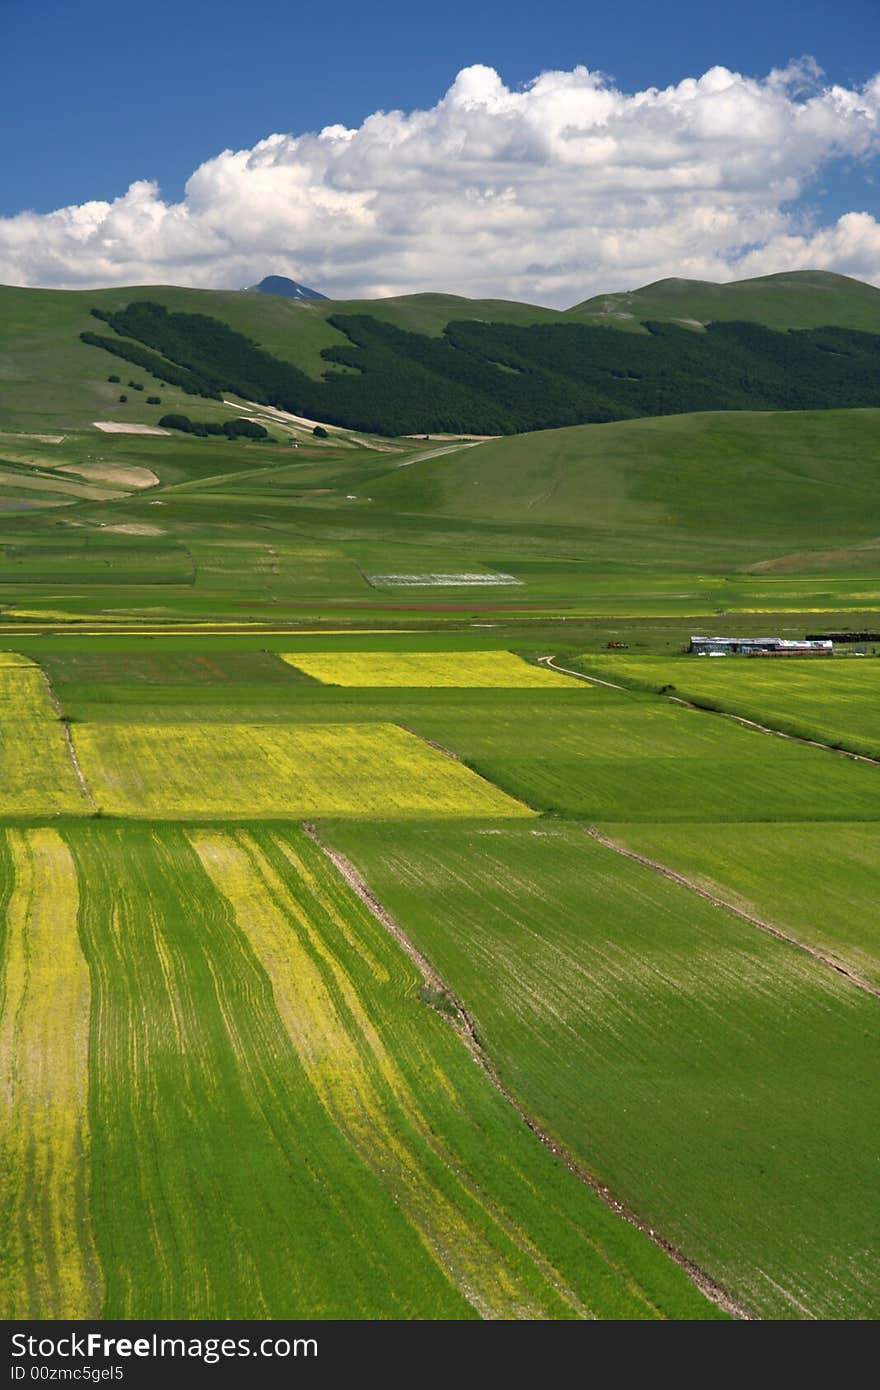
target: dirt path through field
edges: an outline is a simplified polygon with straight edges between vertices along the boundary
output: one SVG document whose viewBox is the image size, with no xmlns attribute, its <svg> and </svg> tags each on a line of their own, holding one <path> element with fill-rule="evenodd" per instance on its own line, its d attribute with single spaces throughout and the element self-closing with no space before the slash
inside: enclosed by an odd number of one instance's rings
<svg viewBox="0 0 880 1390">
<path fill-rule="evenodd" d="M 49 699 L 63 729 L 71 762 L 85 798 L 90 808 L 96 810 L 96 804 L 80 764 L 71 734 L 69 725 L 63 714 L 62 707 L 46 672 L 41 665 L 39 669 L 47 690 Z"/>
<path fill-rule="evenodd" d="M 439 448 L 420 452 L 409 456 L 396 464 L 396 468 L 401 468 L 463 450 L 475 448 L 484 441 L 477 439 L 452 444 Z"/>
<path fill-rule="evenodd" d="M 717 896 L 694 880 L 658 862 L 636 852 L 604 834 L 594 826 L 586 827 L 587 834 L 606 848 L 651 870 L 680 885 L 715 906 L 725 910 L 751 925 L 803 952 L 847 979 L 850 983 L 876 997 L 880 998 L 880 988 L 874 986 L 818 949 L 804 942 L 772 924 Z"/>
<path fill-rule="evenodd" d="M 603 1204 L 637 1228 L 684 1270 L 701 1292 L 717 1306 L 738 1320 L 754 1320 L 754 1315 L 750 1313 L 708 1275 L 632 1211 L 619 1202 L 604 1185 L 581 1165 L 573 1154 L 541 1128 L 507 1087 L 482 1043 L 474 1020 L 462 1002 L 448 986 L 427 958 L 422 954 L 373 892 L 353 864 L 343 855 L 324 842 L 313 823 L 305 823 L 304 829 L 309 838 L 317 845 L 360 899 L 412 960 L 422 975 L 426 986 L 442 995 L 453 1012 L 438 1011 L 456 1030 L 492 1085 L 515 1110 L 522 1121 L 547 1149 L 599 1197 Z"/>
</svg>

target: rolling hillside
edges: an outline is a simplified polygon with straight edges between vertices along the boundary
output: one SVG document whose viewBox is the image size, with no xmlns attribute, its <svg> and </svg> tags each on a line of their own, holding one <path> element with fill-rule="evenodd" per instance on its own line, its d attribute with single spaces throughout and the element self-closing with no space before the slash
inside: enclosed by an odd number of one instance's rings
<svg viewBox="0 0 880 1390">
<path fill-rule="evenodd" d="M 434 459 L 393 471 L 369 485 L 374 504 L 384 510 L 500 521 L 585 527 L 608 538 L 637 535 L 661 557 L 700 544 L 706 549 L 758 542 L 771 550 L 846 549 L 849 563 L 876 566 L 880 516 L 876 485 L 880 461 L 880 411 L 874 410 L 814 412 L 714 412 L 547 431 L 482 444 L 479 448 Z"/>
<path fill-rule="evenodd" d="M 671 278 L 629 292 L 596 296 L 568 310 L 565 317 L 637 331 L 645 320 L 678 322 L 694 328 L 710 322 L 746 320 L 777 329 L 822 327 L 830 324 L 875 332 L 880 328 L 880 289 L 845 276 L 829 272 L 804 270 L 755 278 L 726 284 Z"/>
<path fill-rule="evenodd" d="M 463 299 L 454 295 L 424 294 L 372 301 L 291 300 L 254 291 L 212 291 L 160 286 L 71 291 L 0 287 L 0 426 L 16 429 L 70 428 L 117 415 L 118 394 L 107 380 L 114 365 L 79 341 L 79 334 L 96 327 L 89 311 L 118 312 L 128 304 L 146 301 L 162 304 L 169 312 L 202 313 L 223 322 L 317 382 L 330 365 L 320 354 L 329 349 L 343 356 L 351 349 L 351 339 L 328 319 L 363 315 L 401 331 L 437 339 L 449 323 L 464 321 L 515 325 L 586 324 L 636 329 L 645 318 L 660 322 L 749 320 L 775 328 L 830 326 L 876 332 L 880 327 L 880 289 L 823 272 L 801 272 L 724 286 L 669 280 L 626 295 L 602 296 L 563 312 L 508 301 Z M 189 398 L 171 389 L 164 390 L 162 411 L 154 412 L 139 400 L 137 420 L 152 425 L 167 409 L 184 410 Z M 345 376 L 356 368 L 336 359 L 332 371 Z"/>
</svg>

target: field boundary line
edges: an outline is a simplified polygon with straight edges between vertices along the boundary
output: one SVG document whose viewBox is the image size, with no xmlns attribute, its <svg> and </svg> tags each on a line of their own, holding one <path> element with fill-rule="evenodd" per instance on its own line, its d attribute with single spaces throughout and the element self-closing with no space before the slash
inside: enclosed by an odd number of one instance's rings
<svg viewBox="0 0 880 1390">
<path fill-rule="evenodd" d="M 457 763 L 494 790 L 525 808 L 537 816 L 542 813 L 533 806 L 520 795 L 506 790 L 489 776 L 480 771 L 461 756 L 438 742 L 420 733 L 399 721 L 395 721 L 394 726 L 402 730 L 450 760 Z"/>
<path fill-rule="evenodd" d="M 619 842 L 606 835 L 594 826 L 586 826 L 585 833 L 606 848 L 659 874 L 700 897 L 714 906 L 724 909 L 749 924 L 804 953 L 843 977 L 856 987 L 880 999 L 880 989 L 826 955 L 821 951 L 778 927 L 713 894 L 688 877 L 648 857 L 628 848 Z"/>
<path fill-rule="evenodd" d="M 822 740 L 791 733 L 735 713 L 731 711 L 702 704 L 682 696 L 668 694 L 657 689 L 643 688 L 638 686 L 622 685 L 595 676 L 582 673 L 558 665 L 552 656 L 538 657 L 538 662 L 568 675 L 630 693 L 650 693 L 683 707 L 701 713 L 719 716 L 766 735 L 778 737 L 823 750 L 849 759 L 863 762 L 880 767 L 880 759 L 842 747 L 837 747 Z"/>
<path fill-rule="evenodd" d="M 676 1263 L 711 1302 L 737 1320 L 757 1320 L 756 1315 L 750 1312 L 727 1291 L 633 1211 L 617 1200 L 608 1188 L 583 1166 L 571 1151 L 541 1128 L 503 1081 L 491 1057 L 481 1042 L 474 1019 L 461 1000 L 445 982 L 436 969 L 415 945 L 348 858 L 324 841 L 313 823 L 305 821 L 303 828 L 307 836 L 325 856 L 374 917 L 389 933 L 417 967 L 425 985 L 441 994 L 455 1011 L 454 1018 L 444 1011 L 436 1010 L 457 1032 L 493 1087 L 516 1112 L 524 1124 L 557 1159 L 601 1200 L 604 1205 L 637 1229 Z"/>
<path fill-rule="evenodd" d="M 51 705 L 63 730 L 71 763 L 89 807 L 93 810 L 97 810 L 97 804 L 85 776 L 79 761 L 68 723 L 64 715 L 63 710 L 49 677 L 41 664 L 38 668 L 45 684 Z"/>
<path fill-rule="evenodd" d="M 865 762 L 875 766 L 880 766 L 880 759 L 876 758 L 840 747 L 836 747 L 824 741 L 790 733 L 723 709 L 714 709 L 679 696 L 667 695 L 663 697 L 671 702 L 702 713 L 715 714 L 761 733 L 814 747 L 854 760 Z"/>
<path fill-rule="evenodd" d="M 422 734 L 400 721 L 396 721 L 398 727 L 434 749 L 451 760 L 461 764 L 463 760 L 460 755 L 449 749 L 440 743 Z M 481 776 L 478 772 L 476 775 Z"/>
</svg>

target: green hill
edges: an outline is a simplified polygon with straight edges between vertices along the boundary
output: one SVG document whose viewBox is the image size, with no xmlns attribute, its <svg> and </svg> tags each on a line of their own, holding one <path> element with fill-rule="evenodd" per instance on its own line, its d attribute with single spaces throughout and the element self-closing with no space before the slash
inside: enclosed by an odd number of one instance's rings
<svg viewBox="0 0 880 1390">
<path fill-rule="evenodd" d="M 726 284 L 671 278 L 628 292 L 596 296 L 566 311 L 565 318 L 638 331 L 645 320 L 677 322 L 695 328 L 710 322 L 746 320 L 777 329 L 812 328 L 830 325 L 880 332 L 880 289 L 851 278 L 829 272 L 805 270 L 760 277 Z"/>
<path fill-rule="evenodd" d="M 132 419 L 152 425 L 167 411 L 192 413 L 192 398 L 166 383 L 160 390 L 161 407 L 147 407 L 144 396 L 120 405 L 128 380 L 143 375 L 80 341 L 80 334 L 97 328 L 90 310 L 116 314 L 132 304 L 155 302 L 171 313 L 204 314 L 243 335 L 307 378 L 303 413 L 381 432 L 461 430 L 480 433 L 533 429 L 584 420 L 713 408 L 793 408 L 876 404 L 870 395 L 852 391 L 851 372 L 843 371 L 846 392 L 791 398 L 807 379 L 802 364 L 785 361 L 780 384 L 768 391 L 767 357 L 757 362 L 750 347 L 743 360 L 746 388 L 722 391 L 717 362 L 694 368 L 689 358 L 702 352 L 674 331 L 683 324 L 747 320 L 777 329 L 823 327 L 880 331 L 880 289 L 825 272 L 800 272 L 725 285 L 669 280 L 628 294 L 593 299 L 566 312 L 498 300 L 470 300 L 444 294 L 424 294 L 371 301 L 298 301 L 246 291 L 213 291 L 161 286 L 69 291 L 0 287 L 0 427 L 22 430 L 71 429 L 98 419 Z M 670 389 L 665 364 L 628 375 L 630 350 L 622 351 L 619 339 L 572 337 L 601 325 L 640 330 L 643 357 L 651 339 L 642 327 L 643 318 L 669 328 L 664 354 L 674 342 L 687 392 Z M 359 395 L 380 400 L 390 378 L 407 406 L 367 420 L 362 401 L 352 404 L 364 375 L 373 377 Z M 578 361 L 590 359 L 592 376 L 573 385 L 569 365 L 547 359 L 550 343 Z M 833 342 L 823 346 L 829 360 L 816 359 L 824 373 L 845 367 Z M 454 340 L 443 334 L 450 323 L 470 326 Z M 328 394 L 321 382 L 329 369 L 339 384 Z M 352 324 L 363 326 L 359 337 L 351 338 Z M 566 334 L 546 336 L 555 324 Z M 533 399 L 521 406 L 525 387 Z M 722 347 L 722 367 L 730 354 Z"/>
<path fill-rule="evenodd" d="M 0 424 L 22 429 L 39 429 L 51 424 L 69 428 L 99 418 L 113 418 L 119 392 L 109 389 L 106 377 L 115 370 L 113 364 L 79 341 L 79 333 L 95 329 L 91 308 L 115 313 L 129 304 L 144 301 L 160 303 L 170 311 L 202 314 L 217 318 L 262 345 L 268 351 L 318 380 L 328 364 L 321 357 L 322 349 L 348 347 L 348 337 L 327 323 L 330 313 L 364 313 L 410 331 L 439 336 L 451 318 L 481 318 L 488 321 L 523 323 L 551 321 L 559 317 L 556 311 L 501 301 L 469 301 L 453 296 L 429 294 L 373 301 L 296 301 L 252 291 L 215 291 L 163 286 L 148 286 L 76 291 L 36 289 L 0 286 Z M 138 419 L 151 424 L 168 408 L 184 409 L 188 397 L 166 390 L 167 402 L 159 413 L 141 409 Z"/>
<path fill-rule="evenodd" d="M 520 524 L 534 528 L 549 525 L 588 529 L 603 546 L 617 547 L 622 564 L 638 553 L 661 561 L 703 552 L 703 558 L 760 550 L 766 555 L 839 548 L 847 553 L 848 566 L 877 565 L 880 533 L 880 410 L 759 413 L 707 413 L 553 430 L 485 443 L 476 448 L 399 468 L 369 484 L 373 504 L 384 511 Z"/>
</svg>

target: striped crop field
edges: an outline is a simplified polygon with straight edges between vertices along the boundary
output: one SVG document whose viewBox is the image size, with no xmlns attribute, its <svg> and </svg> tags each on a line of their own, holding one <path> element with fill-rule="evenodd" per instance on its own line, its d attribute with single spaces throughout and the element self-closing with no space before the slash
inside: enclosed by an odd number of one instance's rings
<svg viewBox="0 0 880 1390">
<path fill-rule="evenodd" d="M 473 817 L 489 815 L 532 816 L 530 810 L 460 764 L 396 725 L 375 723 L 301 727 L 230 724 L 197 725 L 77 724 L 74 743 L 97 805 L 107 814 L 157 819 L 296 818 L 323 815 Z"/>
<path fill-rule="evenodd" d="M 0 845 L 0 906 L 6 925 L 1 937 L 2 985 L 0 992 L 0 1095 L 4 1100 L 0 1128 L 0 1228 L 4 1253 L 0 1262 L 0 1315 L 6 1318 L 75 1319 L 97 1316 L 102 1305 L 102 1283 L 92 1232 L 88 1081 L 90 977 L 78 936 L 78 881 L 70 850 L 55 829 L 9 830 Z"/>
<path fill-rule="evenodd" d="M 49 687 L 41 670 L 36 664 L 14 653 L 0 653 L 0 815 L 22 817 L 63 813 L 82 814 L 89 809 L 85 793 L 78 780 L 63 726 L 53 705 Z"/>
<path fill-rule="evenodd" d="M 582 657 L 578 663 L 606 678 L 657 690 L 664 688 L 673 693 L 788 732 L 880 757 L 880 660 L 870 658 L 798 659 L 768 659 L 729 657 L 722 659 L 599 656 Z"/>
<path fill-rule="evenodd" d="M 686 888 L 596 842 L 577 824 L 429 826 L 341 823 L 323 828 L 467 1007 L 503 1079 L 543 1128 L 574 1151 L 589 1171 L 753 1312 L 769 1318 L 876 1318 L 880 1312 L 880 1219 L 875 1092 L 878 1042 L 877 1000 L 817 959 L 702 899 Z"/>
<path fill-rule="evenodd" d="M 152 827 L 78 821 L 63 830 L 8 831 L 0 840 L 0 901 L 4 911 L 0 1076 L 7 1096 L 0 1181 L 4 1235 L 12 1253 L 0 1270 L 0 1314 L 7 1317 L 206 1318 L 700 1318 L 720 1315 L 662 1250 L 607 1208 L 529 1132 L 448 1023 L 419 997 L 420 971 L 302 830 L 264 827 Z"/>
<path fill-rule="evenodd" d="M 281 654 L 284 660 L 324 684 L 354 687 L 539 688 L 564 687 L 570 690 L 575 683 L 572 679 L 549 669 L 532 665 L 509 651 L 421 652 L 294 652 Z"/>
</svg>

